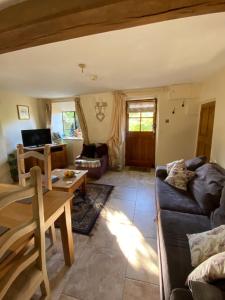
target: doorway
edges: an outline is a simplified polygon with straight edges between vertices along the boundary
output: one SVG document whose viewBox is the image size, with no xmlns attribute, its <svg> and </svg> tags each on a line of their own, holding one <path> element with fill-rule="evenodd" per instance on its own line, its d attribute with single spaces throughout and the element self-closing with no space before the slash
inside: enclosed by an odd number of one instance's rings
<svg viewBox="0 0 225 300">
<path fill-rule="evenodd" d="M 125 158 L 126 166 L 143 167 L 151 168 L 155 166 L 155 138 L 156 122 L 157 100 L 153 99 L 154 100 L 143 100 L 127 101 L 126 110 L 126 145 Z"/>
<path fill-rule="evenodd" d="M 200 119 L 199 126 L 198 137 L 196 154 L 197 156 L 201 156 L 202 155 L 207 157 L 207 161 L 211 160 L 210 159 L 213 130 L 214 120 L 215 108 L 216 102 L 214 101 L 212 102 L 206 103 L 201 105 Z"/>
</svg>

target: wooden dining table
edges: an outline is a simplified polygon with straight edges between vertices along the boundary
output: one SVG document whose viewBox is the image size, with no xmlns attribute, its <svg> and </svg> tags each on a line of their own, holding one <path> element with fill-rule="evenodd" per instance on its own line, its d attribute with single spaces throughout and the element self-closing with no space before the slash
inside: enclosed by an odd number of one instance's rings
<svg viewBox="0 0 225 300">
<path fill-rule="evenodd" d="M 45 219 L 45 232 L 54 224 L 56 220 L 61 232 L 61 237 L 64 255 L 65 263 L 67 266 L 71 266 L 74 261 L 74 245 L 71 222 L 71 210 L 70 203 L 74 195 L 71 193 L 60 191 L 51 190 L 43 194 L 44 217 Z M 0 211 L 0 227 L 4 227 L 10 229 L 18 226 L 32 219 L 32 205 L 28 203 L 15 202 Z M 6 184 L 0 184 L 0 195 L 4 195 L 4 193 L 11 191 L 17 191 L 21 189 L 21 187 L 16 185 Z"/>
</svg>

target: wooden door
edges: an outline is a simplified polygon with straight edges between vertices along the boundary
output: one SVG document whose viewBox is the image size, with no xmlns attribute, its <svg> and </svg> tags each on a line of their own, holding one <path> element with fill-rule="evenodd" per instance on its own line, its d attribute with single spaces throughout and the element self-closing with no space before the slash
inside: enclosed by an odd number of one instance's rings
<svg viewBox="0 0 225 300">
<path fill-rule="evenodd" d="M 156 116 L 156 100 L 147 100 L 143 101 L 127 101 L 127 108 L 126 137 L 126 166 L 147 167 L 154 167 L 155 163 L 155 136 L 156 122 L 155 124 Z"/>
<path fill-rule="evenodd" d="M 200 117 L 199 128 L 198 135 L 197 150 L 196 152 L 197 156 L 203 155 L 206 156 L 208 161 L 210 160 L 211 148 L 213 129 L 214 122 L 215 106 L 215 100 L 214 102 L 210 102 L 205 104 L 202 104 L 201 108 Z"/>
</svg>

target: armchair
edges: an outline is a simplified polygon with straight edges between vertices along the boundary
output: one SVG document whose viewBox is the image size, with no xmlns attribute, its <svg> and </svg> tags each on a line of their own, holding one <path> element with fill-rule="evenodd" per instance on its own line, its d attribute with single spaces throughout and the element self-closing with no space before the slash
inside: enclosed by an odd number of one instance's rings
<svg viewBox="0 0 225 300">
<path fill-rule="evenodd" d="M 109 162 L 108 152 L 108 148 L 107 144 L 106 144 L 100 143 L 102 144 L 95 144 L 83 145 L 83 149 L 81 155 L 77 157 L 75 161 L 75 165 L 76 169 L 81 170 L 88 170 L 88 177 L 96 179 L 98 179 L 107 171 Z"/>
</svg>

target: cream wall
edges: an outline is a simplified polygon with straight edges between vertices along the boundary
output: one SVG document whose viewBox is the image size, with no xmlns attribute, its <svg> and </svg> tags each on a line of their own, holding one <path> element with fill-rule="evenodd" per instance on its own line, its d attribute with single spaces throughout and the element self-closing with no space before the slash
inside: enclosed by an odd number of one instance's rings
<svg viewBox="0 0 225 300">
<path fill-rule="evenodd" d="M 0 91 L 0 150 L 0 182 L 10 182 L 11 179 L 7 162 L 7 154 L 11 152 L 16 149 L 16 145 L 22 142 L 21 135 L 21 129 L 31 129 L 40 128 L 44 127 L 44 116 L 43 101 L 13 93 L 5 92 Z M 30 115 L 30 120 L 19 120 L 17 113 L 17 104 L 25 105 L 29 105 Z"/>
<path fill-rule="evenodd" d="M 93 143 L 103 143 L 107 142 L 110 136 L 111 130 L 111 129 L 113 102 L 114 97 L 112 93 L 101 93 L 97 94 L 93 94 L 83 95 L 80 96 L 82 108 L 83 108 L 84 114 L 87 124 L 90 142 Z M 96 117 L 95 106 L 96 102 L 100 102 L 102 101 L 107 102 L 107 106 L 105 109 L 105 117 L 103 121 L 99 121 Z"/>
<path fill-rule="evenodd" d="M 214 74 L 209 78 L 202 83 L 201 88 L 200 99 L 201 103 L 204 103 L 212 101 L 216 101 L 215 115 L 214 122 L 214 126 L 212 143 L 211 156 L 211 161 L 216 162 L 225 168 L 225 133 L 224 135 L 225 129 L 225 68 L 215 74 Z"/>
<path fill-rule="evenodd" d="M 153 88 L 153 89 L 130 90 L 124 91 L 127 95 L 128 99 L 151 97 L 156 97 L 158 100 L 157 124 L 156 141 L 156 165 L 164 164 L 170 161 L 182 158 L 186 159 L 194 156 L 198 123 L 199 104 L 198 100 L 199 94 L 199 85 L 180 85 L 176 87 Z M 111 130 L 111 120 L 113 104 L 113 93 L 103 93 L 99 94 L 81 95 L 81 102 L 88 127 L 90 142 L 107 142 L 110 136 Z M 96 119 L 94 106 L 95 106 L 96 101 L 104 101 L 108 103 L 108 105 L 105 111 L 106 116 L 104 120 L 101 122 Z M 184 98 L 185 106 L 184 108 L 181 106 Z M 176 111 L 174 115 L 172 113 L 174 106 Z M 169 123 L 165 122 L 169 119 Z"/>
<path fill-rule="evenodd" d="M 195 144 L 196 142 L 199 107 L 198 99 L 199 95 L 199 86 L 195 84 L 191 85 L 187 85 L 183 85 L 173 86 L 161 88 L 157 88 L 141 90 L 125 91 L 128 96 L 134 99 L 135 97 L 139 98 L 144 97 L 153 97 L 157 98 L 157 118 L 156 141 L 156 165 L 160 165 L 182 158 L 187 159 L 193 157 L 195 153 Z M 175 107 L 175 114 L 171 113 Z M 181 106 L 184 100 L 184 107 Z"/>
</svg>

